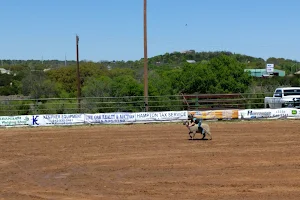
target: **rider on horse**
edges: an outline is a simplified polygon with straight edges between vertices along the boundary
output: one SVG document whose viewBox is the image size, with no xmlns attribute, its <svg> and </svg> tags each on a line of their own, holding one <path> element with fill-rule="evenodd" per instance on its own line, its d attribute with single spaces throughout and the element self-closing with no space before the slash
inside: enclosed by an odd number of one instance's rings
<svg viewBox="0 0 300 200">
<path fill-rule="evenodd" d="M 191 121 L 191 124 L 188 126 L 193 126 L 197 124 L 198 124 L 198 131 L 202 134 L 204 134 L 204 130 L 201 125 L 202 124 L 202 120 L 201 118 L 197 118 L 193 115 L 195 114 L 191 114 L 188 116 Z"/>
</svg>

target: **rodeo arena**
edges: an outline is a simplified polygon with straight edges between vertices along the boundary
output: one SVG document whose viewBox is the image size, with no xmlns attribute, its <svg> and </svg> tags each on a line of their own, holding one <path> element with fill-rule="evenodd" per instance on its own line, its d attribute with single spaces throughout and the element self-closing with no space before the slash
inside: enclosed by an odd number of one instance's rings
<svg viewBox="0 0 300 200">
<path fill-rule="evenodd" d="M 37 100 L 27 99 L 3 99 L 0 121 L 1 127 L 0 131 L 1 151 L 0 165 L 1 169 L 1 188 L 0 199 L 148 199 L 296 199 L 300 197 L 299 129 L 300 109 L 298 109 L 298 99 L 294 96 L 292 103 L 282 101 L 284 90 L 279 97 L 276 92 L 274 99 L 265 98 L 255 102 L 251 96 L 245 94 L 195 95 L 183 94 L 167 98 L 149 97 L 149 111 L 144 111 L 143 97 L 127 97 L 116 99 L 81 99 L 80 104 L 80 113 L 73 104 L 77 105 L 76 99 L 61 99 L 60 103 L 55 99 L 41 99 Z M 56 109 L 63 104 L 62 114 L 50 114 L 52 110 L 41 106 L 46 102 L 54 101 L 52 109 Z M 24 101 L 31 112 L 19 114 L 21 108 L 15 106 L 17 101 Z M 113 108 L 118 112 L 106 112 L 92 113 L 92 106 L 109 110 Z M 193 119 L 198 119 L 192 127 Z M 262 107 L 252 109 L 248 107 Z M 202 129 L 198 128 L 199 122 Z"/>
</svg>

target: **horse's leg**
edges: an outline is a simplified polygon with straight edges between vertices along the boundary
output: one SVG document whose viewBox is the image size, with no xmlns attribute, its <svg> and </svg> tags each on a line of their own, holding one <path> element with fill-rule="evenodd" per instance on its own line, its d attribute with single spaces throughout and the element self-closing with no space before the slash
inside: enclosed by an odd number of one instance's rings
<svg viewBox="0 0 300 200">
<path fill-rule="evenodd" d="M 200 131 L 199 132 L 202 136 L 203 134 L 202 139 L 202 140 L 205 139 L 206 134 L 206 130 L 202 127 L 200 127 Z"/>
<path fill-rule="evenodd" d="M 209 135 L 210 139 L 211 140 L 212 140 L 212 136 L 210 132 L 208 131 L 205 132 Z"/>
<path fill-rule="evenodd" d="M 204 139 L 207 133 L 208 136 L 209 134 L 210 140 L 212 140 L 212 136 L 210 132 L 211 131 L 209 131 L 205 129 L 203 129 L 204 131 L 202 140 L 203 139 Z"/>
<path fill-rule="evenodd" d="M 203 136 L 202 135 L 202 140 L 205 139 L 206 135 L 206 131 L 204 129 L 203 134 L 201 133 Z"/>
<path fill-rule="evenodd" d="M 193 135 L 192 140 L 194 140 L 195 136 L 195 135 L 197 131 L 193 131 Z"/>
<path fill-rule="evenodd" d="M 192 139 L 191 133 L 193 133 L 191 131 L 188 133 L 190 138 Z"/>
</svg>

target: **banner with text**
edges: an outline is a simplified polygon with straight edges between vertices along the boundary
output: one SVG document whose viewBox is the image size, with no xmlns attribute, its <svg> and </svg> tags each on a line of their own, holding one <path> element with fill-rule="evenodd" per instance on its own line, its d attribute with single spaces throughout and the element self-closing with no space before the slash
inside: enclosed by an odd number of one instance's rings
<svg viewBox="0 0 300 200">
<path fill-rule="evenodd" d="M 295 109 L 289 108 L 289 113 L 288 118 L 293 119 L 300 119 L 300 109 Z"/>
<path fill-rule="evenodd" d="M 240 110 L 239 113 L 239 119 L 256 119 L 267 118 L 271 118 L 273 114 L 271 113 L 274 113 L 273 109 L 247 109 L 245 110 Z"/>
<path fill-rule="evenodd" d="M 300 118 L 300 111 L 299 109 L 289 108 L 281 108 L 279 109 L 252 109 L 240 110 L 239 113 L 239 119 L 274 119 L 293 118 Z"/>
<path fill-rule="evenodd" d="M 29 115 L 24 115 L 22 116 L 0 116 L 0 126 L 8 127 L 13 126 L 29 126 L 31 123 L 31 116 Z"/>
<path fill-rule="evenodd" d="M 188 112 L 186 111 L 167 111 L 163 112 L 142 112 L 136 113 L 136 121 L 137 123 L 150 122 L 177 122 L 185 120 L 189 119 L 188 118 Z"/>
<path fill-rule="evenodd" d="M 84 114 L 54 114 L 52 115 L 33 115 L 32 118 L 30 126 L 45 126 L 64 125 L 80 125 L 84 124 Z"/>
<path fill-rule="evenodd" d="M 96 114 L 85 114 L 85 123 L 90 124 L 127 124 L 134 123 L 135 121 L 135 113 L 100 113 Z"/>
</svg>

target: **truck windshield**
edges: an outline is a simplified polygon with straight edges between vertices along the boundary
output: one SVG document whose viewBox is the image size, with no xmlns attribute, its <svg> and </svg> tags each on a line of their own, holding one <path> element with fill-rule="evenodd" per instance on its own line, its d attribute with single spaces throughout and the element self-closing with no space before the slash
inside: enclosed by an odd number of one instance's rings
<svg viewBox="0 0 300 200">
<path fill-rule="evenodd" d="M 284 90 L 284 96 L 299 95 L 300 95 L 300 89 L 293 89 L 289 90 Z"/>
<path fill-rule="evenodd" d="M 276 90 L 274 94 L 274 97 L 282 97 L 282 91 L 280 90 Z"/>
</svg>

